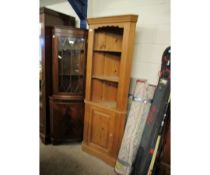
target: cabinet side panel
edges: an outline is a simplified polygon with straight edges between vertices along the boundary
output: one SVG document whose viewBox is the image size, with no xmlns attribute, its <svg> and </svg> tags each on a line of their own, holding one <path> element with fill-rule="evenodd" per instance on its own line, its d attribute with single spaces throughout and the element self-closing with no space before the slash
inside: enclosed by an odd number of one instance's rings
<svg viewBox="0 0 210 175">
<path fill-rule="evenodd" d="M 48 143 L 49 142 L 50 132 L 50 123 L 49 104 L 48 98 L 52 93 L 52 80 L 51 82 L 52 75 L 52 71 L 51 67 L 52 61 L 52 44 L 51 35 L 52 33 L 51 28 L 45 27 L 43 24 L 42 29 L 41 36 L 43 40 L 43 48 L 41 61 L 42 67 L 42 71 L 41 90 L 41 97 L 42 95 L 41 102 L 42 106 L 41 110 L 40 123 L 41 128 L 40 132 L 43 139 L 44 137 L 44 143 Z"/>
<path fill-rule="evenodd" d="M 46 126 L 45 128 L 46 122 L 46 117 L 45 119 L 46 113 L 46 107 L 45 90 L 45 73 L 44 69 L 45 61 L 45 31 L 44 22 L 45 18 L 44 14 L 40 14 L 41 33 L 40 43 L 39 43 L 41 46 L 41 66 L 40 83 L 40 135 L 43 142 L 45 143 L 45 141 L 44 137 L 46 133 Z"/>
<path fill-rule="evenodd" d="M 125 111 L 127 110 L 128 93 L 130 81 L 131 68 L 133 52 L 134 42 L 135 30 L 136 24 L 134 23 L 126 23 L 125 26 L 123 36 L 123 43 L 122 50 L 123 50 L 121 58 L 120 69 L 121 70 L 120 73 L 119 88 L 118 93 L 117 106 L 118 110 Z"/>
<path fill-rule="evenodd" d="M 92 62 L 93 54 L 92 52 L 93 48 L 93 44 L 94 30 L 90 28 L 89 30 L 88 37 L 88 46 L 87 59 L 86 74 L 86 83 L 85 98 L 86 100 L 90 100 L 91 98 L 91 86 L 92 70 Z"/>
<path fill-rule="evenodd" d="M 125 122 L 125 118 L 126 114 L 124 113 L 117 113 L 115 119 L 115 125 L 114 129 L 115 127 L 114 131 L 115 135 L 114 134 L 114 139 L 112 147 L 112 153 L 113 157 L 117 158 L 118 154 L 121 144 L 122 139 L 124 132 Z"/>
<path fill-rule="evenodd" d="M 89 136 L 88 138 L 90 123 L 89 125 L 90 117 L 90 108 L 88 104 L 85 104 L 85 109 L 84 124 L 83 139 L 83 143 L 87 144 L 89 139 Z"/>
</svg>

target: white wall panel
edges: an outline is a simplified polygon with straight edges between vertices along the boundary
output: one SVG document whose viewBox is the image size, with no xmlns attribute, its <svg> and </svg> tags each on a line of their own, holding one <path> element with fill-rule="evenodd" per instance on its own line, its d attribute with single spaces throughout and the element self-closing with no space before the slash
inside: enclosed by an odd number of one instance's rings
<svg viewBox="0 0 210 175">
<path fill-rule="evenodd" d="M 144 62 L 139 62 L 135 60 L 136 58 L 133 60 L 136 61 L 134 65 L 133 63 L 133 68 L 131 72 L 131 77 L 136 78 L 146 79 L 150 82 L 149 83 L 153 84 L 157 84 L 158 78 L 160 67 L 160 65 L 159 64 L 155 64 Z M 139 74 L 142 75 L 137 77 L 137 76 L 135 75 Z"/>
<path fill-rule="evenodd" d="M 155 64 L 159 64 L 161 62 L 161 58 L 162 54 L 160 51 L 160 50 L 164 50 L 166 47 L 165 45 L 149 44 L 136 44 L 134 49 L 134 53 L 135 57 L 137 57 L 141 61 Z"/>
</svg>

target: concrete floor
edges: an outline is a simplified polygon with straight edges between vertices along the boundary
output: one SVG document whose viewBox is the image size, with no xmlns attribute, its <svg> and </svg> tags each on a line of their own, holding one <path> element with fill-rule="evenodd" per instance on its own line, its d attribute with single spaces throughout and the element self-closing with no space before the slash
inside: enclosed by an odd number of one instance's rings
<svg viewBox="0 0 210 175">
<path fill-rule="evenodd" d="M 40 175 L 116 175 L 113 168 L 102 161 L 86 153 L 81 150 L 81 145 L 79 144 L 57 145 L 56 146 L 52 145 L 45 145 L 41 143 L 40 144 Z"/>
</svg>

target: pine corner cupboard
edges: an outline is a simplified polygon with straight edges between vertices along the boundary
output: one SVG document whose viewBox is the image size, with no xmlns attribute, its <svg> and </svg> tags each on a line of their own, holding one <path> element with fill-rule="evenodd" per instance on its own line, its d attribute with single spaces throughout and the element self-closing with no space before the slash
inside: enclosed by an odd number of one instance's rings
<svg viewBox="0 0 210 175">
<path fill-rule="evenodd" d="M 86 56 L 87 30 L 85 30 L 61 26 L 53 27 L 52 34 L 52 49 L 53 53 L 52 62 L 52 83 L 53 91 L 52 96 L 49 97 L 50 103 L 50 131 L 51 141 L 53 144 L 57 144 L 65 142 L 82 141 L 83 136 L 84 104 L 84 94 L 85 78 Z"/>
<path fill-rule="evenodd" d="M 93 18 L 88 19 L 89 28 L 88 37 L 88 44 L 86 80 L 84 130 L 82 149 L 87 152 L 103 160 L 114 167 L 115 164 L 124 130 L 125 120 L 127 109 L 128 92 L 129 88 L 131 66 L 136 24 L 138 17 L 137 15 L 123 15 L 121 16 L 116 16 Z"/>
</svg>

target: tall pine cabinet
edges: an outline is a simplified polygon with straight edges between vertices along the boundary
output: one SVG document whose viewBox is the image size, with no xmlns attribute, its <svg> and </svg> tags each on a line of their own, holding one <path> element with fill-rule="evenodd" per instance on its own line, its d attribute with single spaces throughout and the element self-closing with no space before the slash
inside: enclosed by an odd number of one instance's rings
<svg viewBox="0 0 210 175">
<path fill-rule="evenodd" d="M 137 15 L 124 15 L 120 16 L 115 16 L 95 18 L 89 18 L 88 21 L 89 26 L 88 41 L 88 47 L 86 79 L 85 111 L 84 124 L 84 131 L 82 147 L 83 150 L 103 160 L 113 166 L 115 164 L 124 130 L 125 120 L 127 109 L 128 92 L 129 88 L 131 66 L 136 24 L 138 17 Z"/>
</svg>

